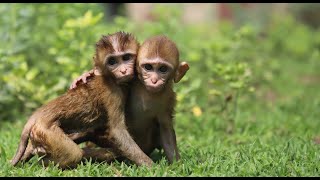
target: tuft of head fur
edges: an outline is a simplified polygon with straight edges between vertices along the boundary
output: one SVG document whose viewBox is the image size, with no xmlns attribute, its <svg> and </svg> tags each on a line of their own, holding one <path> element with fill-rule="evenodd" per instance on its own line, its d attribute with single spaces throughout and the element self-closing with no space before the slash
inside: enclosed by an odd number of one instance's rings
<svg viewBox="0 0 320 180">
<path fill-rule="evenodd" d="M 104 49 L 110 53 L 112 53 L 116 51 L 123 51 L 129 48 L 133 48 L 136 49 L 138 48 L 134 46 L 139 46 L 139 44 L 135 37 L 130 33 L 122 32 L 124 31 L 120 31 L 115 33 L 114 34 L 102 35 L 101 39 L 96 43 L 96 52 L 100 49 Z"/>
<path fill-rule="evenodd" d="M 105 64 L 105 60 L 106 55 L 118 52 L 125 52 L 127 51 L 134 52 L 133 54 L 137 55 L 138 50 L 140 45 L 136 38 L 130 33 L 128 33 L 121 31 L 115 33 L 106 35 L 102 35 L 100 39 L 96 44 L 96 49 L 95 54 L 93 58 L 94 66 L 99 69 L 103 74 L 104 70 L 105 69 L 101 69 Z"/>
<path fill-rule="evenodd" d="M 179 51 L 176 44 L 166 36 L 164 35 L 159 35 L 151 37 L 144 41 L 144 43 L 140 46 L 137 59 L 138 61 L 142 58 L 152 59 L 158 57 L 160 57 L 165 60 L 171 63 L 175 68 L 178 66 L 179 62 Z"/>
</svg>

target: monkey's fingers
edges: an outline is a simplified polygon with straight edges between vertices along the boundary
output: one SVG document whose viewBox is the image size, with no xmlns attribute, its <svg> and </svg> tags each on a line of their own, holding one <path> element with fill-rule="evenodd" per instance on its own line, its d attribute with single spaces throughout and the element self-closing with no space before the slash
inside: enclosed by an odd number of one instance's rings
<svg viewBox="0 0 320 180">
<path fill-rule="evenodd" d="M 91 70 L 90 71 L 86 73 L 81 76 L 80 77 L 79 82 L 81 79 L 83 83 L 87 83 L 87 79 L 93 76 L 94 72 L 95 71 Z"/>
<path fill-rule="evenodd" d="M 78 78 L 77 80 L 73 81 L 69 89 L 71 90 L 75 88 L 77 81 L 78 83 Z"/>
<path fill-rule="evenodd" d="M 70 87 L 69 89 L 71 90 L 75 88 L 76 87 L 76 83 L 78 82 L 73 82 Z"/>
<path fill-rule="evenodd" d="M 93 76 L 94 72 L 94 70 L 90 70 L 90 71 L 83 74 L 74 81 L 73 82 L 69 88 L 70 89 L 74 89 L 76 88 L 78 83 L 82 81 L 83 83 L 87 83 L 87 78 L 91 78 L 89 77 Z"/>
<path fill-rule="evenodd" d="M 87 77 L 91 76 L 89 75 L 84 75 L 86 76 L 82 77 L 82 82 L 85 83 L 87 82 Z"/>
<path fill-rule="evenodd" d="M 76 88 L 78 83 L 82 80 L 83 81 L 82 77 L 79 77 L 74 81 L 73 82 L 71 85 L 69 89 L 75 89 Z"/>
</svg>

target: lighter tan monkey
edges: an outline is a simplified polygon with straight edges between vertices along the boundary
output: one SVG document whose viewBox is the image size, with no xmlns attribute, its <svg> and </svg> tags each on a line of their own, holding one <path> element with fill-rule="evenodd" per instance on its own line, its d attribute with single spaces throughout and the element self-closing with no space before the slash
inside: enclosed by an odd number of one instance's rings
<svg viewBox="0 0 320 180">
<path fill-rule="evenodd" d="M 126 115 L 128 118 L 126 122 L 130 132 L 136 142 L 146 154 L 150 154 L 155 148 L 163 148 L 169 162 L 173 162 L 174 158 L 177 160 L 181 157 L 177 147 L 175 131 L 173 125 L 174 110 L 176 102 L 176 95 L 173 89 L 173 82 L 178 83 L 190 67 L 186 62 L 179 63 L 179 52 L 176 44 L 167 37 L 162 35 L 148 38 L 141 46 L 139 50 L 136 64 L 137 76 L 138 77 L 133 83 L 126 108 Z"/>
<path fill-rule="evenodd" d="M 176 102 L 176 95 L 173 89 L 173 82 L 178 83 L 189 69 L 188 63 L 184 62 L 179 63 L 179 52 L 176 44 L 167 37 L 162 35 L 149 38 L 142 45 L 139 50 L 136 66 L 137 76 L 132 83 L 126 105 L 126 123 L 130 133 L 139 146 L 146 154 L 150 154 L 155 148 L 163 148 L 166 156 L 171 164 L 174 159 L 179 160 L 180 156 L 176 141 L 176 137 L 173 125 L 174 109 Z M 84 77 L 86 78 L 91 75 L 85 74 L 72 83 L 71 87 L 75 88 L 77 83 Z M 86 140 L 98 137 L 91 134 Z"/>
<path fill-rule="evenodd" d="M 134 67 L 139 44 L 131 34 L 121 32 L 104 36 L 96 43 L 96 52 L 94 58 L 94 66 L 102 75 L 96 76 L 85 84 L 79 85 L 79 87 L 68 92 L 44 105 L 35 111 L 26 124 L 22 133 L 20 143 L 16 154 L 11 162 L 15 166 L 21 159 L 26 160 L 33 154 L 38 152 L 45 154 L 45 162 L 51 160 L 58 164 L 61 168 L 74 167 L 84 157 L 94 156 L 94 152 L 81 149 L 67 134 L 77 133 L 89 131 L 103 132 L 101 136 L 103 140 L 101 143 L 110 145 L 116 152 L 140 165 L 144 165 L 151 166 L 153 162 L 139 147 L 134 141 L 128 132 L 125 123 L 125 106 L 128 82 L 132 80 L 134 76 Z M 26 150 L 29 137 L 31 142 Z"/>
</svg>

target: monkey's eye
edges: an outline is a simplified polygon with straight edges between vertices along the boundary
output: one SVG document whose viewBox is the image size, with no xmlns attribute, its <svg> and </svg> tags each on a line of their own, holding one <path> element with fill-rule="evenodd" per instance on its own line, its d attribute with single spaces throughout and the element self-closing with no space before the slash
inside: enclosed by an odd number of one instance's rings
<svg viewBox="0 0 320 180">
<path fill-rule="evenodd" d="M 123 61 L 127 61 L 131 59 L 131 54 L 126 54 L 124 55 L 123 55 L 122 59 L 123 57 Z"/>
<path fill-rule="evenodd" d="M 146 70 L 152 70 L 152 65 L 148 64 L 145 64 L 144 67 Z"/>
<path fill-rule="evenodd" d="M 117 63 L 116 59 L 114 57 L 110 57 L 108 60 L 108 64 L 111 65 L 113 65 Z"/>
<path fill-rule="evenodd" d="M 159 71 L 163 73 L 167 72 L 168 68 L 167 66 L 161 66 L 159 69 Z"/>
</svg>

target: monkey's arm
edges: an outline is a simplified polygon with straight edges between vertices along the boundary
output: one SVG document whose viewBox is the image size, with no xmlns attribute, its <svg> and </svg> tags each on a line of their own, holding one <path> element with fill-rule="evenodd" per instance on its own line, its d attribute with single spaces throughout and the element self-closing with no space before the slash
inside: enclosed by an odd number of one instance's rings
<svg viewBox="0 0 320 180">
<path fill-rule="evenodd" d="M 176 136 L 175 131 L 173 127 L 172 120 L 169 115 L 163 115 L 163 116 L 158 118 L 160 127 L 160 141 L 162 148 L 163 148 L 167 158 L 168 158 L 169 162 L 172 163 L 174 159 L 179 160 L 180 158 L 179 149 L 178 151 L 176 140 Z"/>
<path fill-rule="evenodd" d="M 153 163 L 153 162 L 141 149 L 136 143 L 131 136 L 127 130 L 127 128 L 125 124 L 125 118 L 124 114 L 111 113 L 116 116 L 110 117 L 109 115 L 109 120 L 115 120 L 118 122 L 114 122 L 109 125 L 115 125 L 115 127 L 111 127 L 110 135 L 116 148 L 119 150 L 122 155 L 136 163 L 138 165 L 146 165 L 150 167 Z"/>
</svg>

